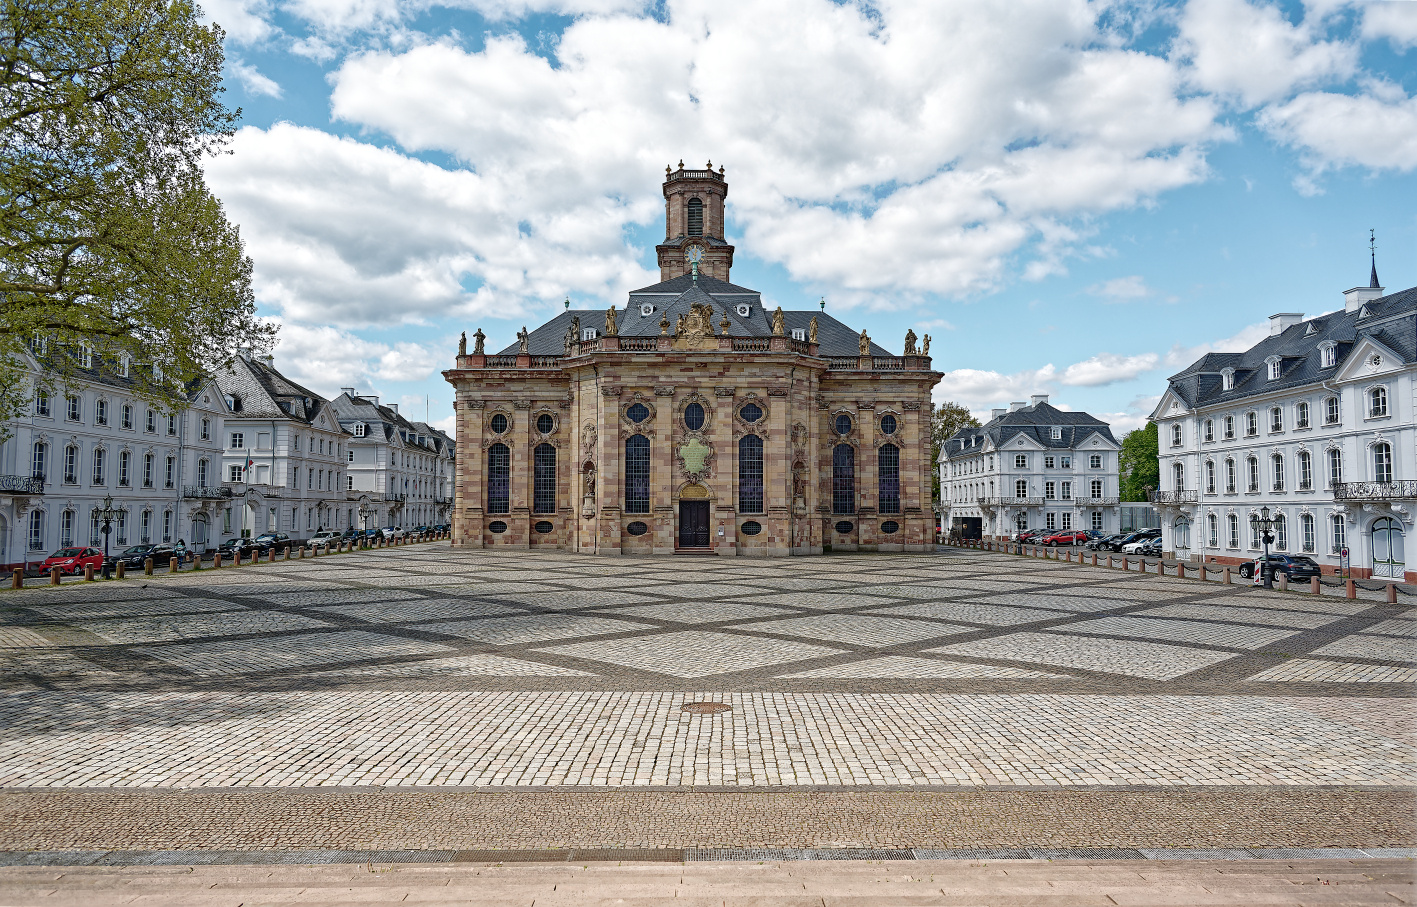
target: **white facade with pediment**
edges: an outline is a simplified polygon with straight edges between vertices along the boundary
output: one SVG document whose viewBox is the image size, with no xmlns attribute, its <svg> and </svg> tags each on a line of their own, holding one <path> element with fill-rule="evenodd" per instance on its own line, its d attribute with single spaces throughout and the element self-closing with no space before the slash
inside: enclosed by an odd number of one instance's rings
<svg viewBox="0 0 1417 907">
<path fill-rule="evenodd" d="M 1411 541 L 1417 510 L 1417 364 L 1414 360 L 1413 313 L 1417 290 L 1384 297 L 1380 286 L 1350 291 L 1346 311 L 1306 321 L 1297 315 L 1275 315 L 1267 356 L 1262 344 L 1244 354 L 1213 354 L 1173 380 L 1151 417 L 1159 426 L 1160 494 L 1164 550 L 1177 557 L 1234 564 L 1261 554 L 1263 541 L 1252 531 L 1250 518 L 1266 507 L 1277 521 L 1271 551 L 1313 557 L 1328 573 L 1339 569 L 1343 547 L 1348 549 L 1350 568 L 1355 576 L 1417 581 Z"/>
<path fill-rule="evenodd" d="M 1015 403 L 1008 410 L 998 408 L 985 426 L 960 430 L 943 444 L 938 465 L 941 490 L 941 527 L 946 533 L 972 519 L 978 519 L 984 536 L 1002 537 L 1023 529 L 1119 531 L 1121 521 L 1118 478 L 1118 445 L 1107 425 L 1086 414 L 1059 410 L 1047 404 L 1047 395 L 1036 395 L 1031 404 Z"/>
</svg>

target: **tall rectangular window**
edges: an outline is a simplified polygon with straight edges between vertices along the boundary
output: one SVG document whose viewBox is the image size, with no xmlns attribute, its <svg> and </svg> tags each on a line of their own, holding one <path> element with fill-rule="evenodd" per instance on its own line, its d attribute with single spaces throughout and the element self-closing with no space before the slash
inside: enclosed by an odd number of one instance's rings
<svg viewBox="0 0 1417 907">
<path fill-rule="evenodd" d="M 644 435 L 636 434 L 627 439 L 625 449 L 625 514 L 648 514 L 650 510 L 650 446 L 648 438 Z"/>
<path fill-rule="evenodd" d="M 37 416 L 50 416 L 50 400 L 47 393 L 40 392 L 35 395 L 34 402 L 34 414 Z"/>
<path fill-rule="evenodd" d="M 1300 516 L 1303 551 L 1308 552 L 1314 552 L 1316 543 L 1315 540 L 1315 522 L 1312 515 L 1307 513 Z"/>
<path fill-rule="evenodd" d="M 1045 514 L 1045 528 L 1051 531 L 1057 529 L 1057 522 L 1056 513 L 1050 511 Z"/>
<path fill-rule="evenodd" d="M 92 484 L 97 485 L 105 485 L 105 468 L 106 464 L 105 457 L 106 453 L 103 448 L 96 448 L 93 453 L 93 467 Z"/>
<path fill-rule="evenodd" d="M 759 514 L 764 512 L 763 440 L 755 435 L 745 435 L 738 443 L 738 508 L 741 513 Z"/>
<path fill-rule="evenodd" d="M 171 488 L 175 487 L 175 469 L 176 461 L 174 457 L 170 456 L 165 458 L 165 488 Z"/>
<path fill-rule="evenodd" d="M 74 544 L 73 539 L 75 513 L 69 509 L 61 513 L 60 540 L 60 547 L 70 547 Z"/>
<path fill-rule="evenodd" d="M 1374 445 L 1373 449 L 1374 471 L 1374 482 L 1389 483 L 1393 481 L 1393 459 L 1391 445 L 1385 442 Z"/>
<path fill-rule="evenodd" d="M 1331 487 L 1343 481 L 1342 460 L 1342 454 L 1340 449 L 1331 449 L 1328 451 L 1329 477 Z"/>
<path fill-rule="evenodd" d="M 143 487 L 152 488 L 154 480 L 153 474 L 154 464 L 154 456 L 151 454 L 145 454 L 143 460 Z M 239 481 L 238 478 L 233 481 Z"/>
<path fill-rule="evenodd" d="M 130 484 L 131 460 L 131 453 L 125 450 L 120 452 L 118 464 L 118 486 L 127 488 Z"/>
<path fill-rule="evenodd" d="M 120 546 L 128 544 L 127 527 L 127 510 L 119 510 L 116 515 L 115 526 L 116 527 L 115 534 L 116 543 Z"/>
<path fill-rule="evenodd" d="M 1064 500 L 1072 500 L 1072 482 L 1061 482 L 1061 498 Z"/>
<path fill-rule="evenodd" d="M 1238 515 L 1232 513 L 1228 515 L 1228 547 L 1235 549 L 1240 548 L 1239 519 Z"/>
<path fill-rule="evenodd" d="M 1091 517 L 1091 528 L 1095 531 L 1102 531 L 1104 524 L 1103 519 L 1103 513 L 1099 511 L 1093 511 Z"/>
<path fill-rule="evenodd" d="M 1048 481 L 1044 483 L 1044 497 L 1047 499 L 1056 499 L 1056 482 Z"/>
<path fill-rule="evenodd" d="M 80 397 L 71 395 L 66 398 L 67 409 L 66 416 L 69 421 L 80 421 L 81 417 L 81 410 Z"/>
<path fill-rule="evenodd" d="M 838 514 L 853 514 L 855 510 L 854 459 L 854 448 L 845 443 L 834 446 L 832 466 L 833 498 L 833 513 Z"/>
<path fill-rule="evenodd" d="M 1028 498 L 1028 485 L 1026 480 L 1015 480 L 1015 498 Z"/>
<path fill-rule="evenodd" d="M 1061 529 L 1066 530 L 1072 530 L 1072 513 L 1066 511 L 1061 514 Z"/>
<path fill-rule="evenodd" d="M 883 514 L 900 514 L 900 491 L 899 450 L 895 445 L 887 444 L 881 447 L 878 454 L 878 511 Z"/>
<path fill-rule="evenodd" d="M 1311 454 L 1307 451 L 1300 451 L 1297 455 L 1299 478 L 1299 489 L 1304 490 L 1312 489 L 1312 461 Z"/>
<path fill-rule="evenodd" d="M 1099 499 L 1103 497 L 1104 493 L 1104 484 L 1102 480 L 1091 480 L 1090 495 L 1093 499 Z"/>
<path fill-rule="evenodd" d="M 556 484 L 557 480 L 556 469 L 556 449 L 552 444 L 544 443 L 534 449 L 533 502 L 533 511 L 540 514 L 554 513 L 556 509 Z"/>
<path fill-rule="evenodd" d="M 36 478 L 44 477 L 47 473 L 47 444 L 41 440 L 34 443 L 32 453 L 32 466 L 31 475 Z"/>
<path fill-rule="evenodd" d="M 29 517 L 28 530 L 29 541 L 28 546 L 30 550 L 44 550 L 43 525 L 44 511 L 32 510 Z"/>
<path fill-rule="evenodd" d="M 1346 545 L 1346 531 L 1344 516 L 1340 514 L 1333 514 L 1330 519 L 1331 523 L 1332 545 L 1332 553 L 1338 554 Z"/>
</svg>

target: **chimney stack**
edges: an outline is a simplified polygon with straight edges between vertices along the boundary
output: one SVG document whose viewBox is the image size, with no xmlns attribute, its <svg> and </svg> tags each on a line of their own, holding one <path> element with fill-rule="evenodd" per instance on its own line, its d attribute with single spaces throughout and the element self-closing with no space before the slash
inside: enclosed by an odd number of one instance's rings
<svg viewBox="0 0 1417 907">
<path fill-rule="evenodd" d="M 1036 406 L 1048 403 L 1049 398 L 1049 394 L 1036 394 L 1031 396 L 1031 400 L 1032 406 Z"/>
<path fill-rule="evenodd" d="M 992 413 L 991 420 L 999 418 L 1006 414 L 1009 410 L 1005 408 L 995 408 L 991 411 Z"/>
<path fill-rule="evenodd" d="M 1276 336 L 1280 334 L 1289 327 L 1302 323 L 1304 319 L 1303 313 L 1277 313 L 1269 317 L 1270 329 L 1270 336 Z"/>
<path fill-rule="evenodd" d="M 1027 404 L 1021 401 L 1011 402 L 1008 409 L 1009 412 L 1017 412 L 1025 408 Z"/>
<path fill-rule="evenodd" d="M 340 387 L 341 393 L 342 393 L 352 398 L 355 396 L 355 388 L 351 387 Z"/>
<path fill-rule="evenodd" d="M 388 408 L 392 410 L 396 415 L 399 411 L 397 403 L 391 403 L 387 404 Z"/>
</svg>

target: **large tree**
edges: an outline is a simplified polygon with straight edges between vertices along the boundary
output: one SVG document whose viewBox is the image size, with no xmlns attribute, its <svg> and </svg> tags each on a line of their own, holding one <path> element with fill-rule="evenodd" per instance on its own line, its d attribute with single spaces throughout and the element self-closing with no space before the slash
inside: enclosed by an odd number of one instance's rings
<svg viewBox="0 0 1417 907">
<path fill-rule="evenodd" d="M 203 181 L 202 162 L 228 142 L 239 114 L 221 103 L 222 30 L 200 22 L 200 9 L 189 0 L 0 0 L 0 370 L 0 419 L 11 417 L 29 396 L 21 375 L 27 348 L 62 380 L 87 364 L 106 368 L 126 359 L 138 395 L 178 406 L 185 383 L 230 361 L 240 347 L 269 349 L 275 330 L 257 318 L 250 285 L 251 266 L 237 231 Z"/>
<path fill-rule="evenodd" d="M 937 503 L 940 499 L 939 472 L 937 466 L 944 441 L 961 428 L 966 427 L 978 427 L 980 423 L 964 405 L 948 401 L 932 407 L 931 435 L 932 447 L 931 464 L 933 499 Z"/>
<path fill-rule="evenodd" d="M 1119 459 L 1121 501 L 1147 502 L 1147 487 L 1160 488 L 1158 426 L 1149 420 L 1146 425 L 1128 433 L 1123 437 Z"/>
</svg>

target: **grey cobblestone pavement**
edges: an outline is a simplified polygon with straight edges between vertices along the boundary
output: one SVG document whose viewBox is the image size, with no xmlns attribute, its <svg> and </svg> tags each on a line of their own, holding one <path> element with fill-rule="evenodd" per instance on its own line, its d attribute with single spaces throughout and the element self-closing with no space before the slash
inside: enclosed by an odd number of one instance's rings
<svg viewBox="0 0 1417 907">
<path fill-rule="evenodd" d="M 82 820 L 85 809 L 142 788 L 155 815 L 170 808 L 161 797 L 239 789 L 274 798 L 318 790 L 555 792 L 648 791 L 667 798 L 689 791 L 810 791 L 819 798 L 872 789 L 945 797 L 961 791 L 1157 790 L 1184 816 L 1191 796 L 1217 816 L 1236 791 L 1271 790 L 1285 808 L 1243 819 L 1268 834 L 1235 846 L 1276 846 L 1306 838 L 1297 815 L 1350 846 L 1410 846 L 1417 683 L 1417 612 L 1405 604 L 1320 598 L 962 550 L 915 556 L 842 555 L 815 559 L 603 559 L 569 554 L 460 552 L 435 544 L 295 562 L 0 593 L 0 798 L 9 816 L 62 791 L 73 797 L 7 839 L 10 850 L 61 837 L 72 849 L 103 835 Z M 1326 790 L 1365 790 L 1369 799 L 1345 813 L 1344 830 L 1297 807 Z M 1040 821 L 1034 838 L 1003 835 L 1020 844 L 1075 843 L 1080 827 Z M 754 841 L 772 846 L 831 846 L 832 836 L 816 832 Z M 682 709 L 703 700 L 730 707 L 706 714 Z M 528 846 L 569 846 L 548 832 Z M 1195 847 L 1225 836 L 1218 823 Z M 89 830 L 65 839 L 65 822 Z M 671 828 L 673 808 L 655 813 Z"/>
</svg>

